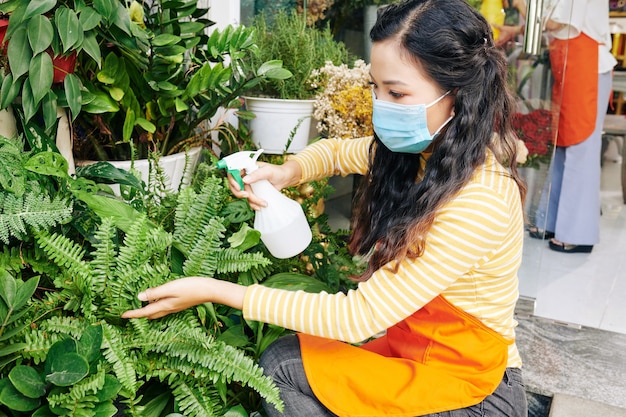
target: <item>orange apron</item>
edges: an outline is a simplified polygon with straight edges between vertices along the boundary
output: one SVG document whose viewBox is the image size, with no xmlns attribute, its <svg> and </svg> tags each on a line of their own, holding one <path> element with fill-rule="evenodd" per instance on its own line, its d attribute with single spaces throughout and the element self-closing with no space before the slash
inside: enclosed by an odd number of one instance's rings
<svg viewBox="0 0 626 417">
<path fill-rule="evenodd" d="M 598 79 L 598 42 L 583 33 L 577 37 L 569 40 L 554 39 L 550 45 L 550 57 L 551 67 L 554 77 L 554 83 L 552 91 L 553 104 L 559 118 L 553 118 L 558 125 L 557 136 L 557 146 L 568 146 L 577 144 L 588 138 L 595 129 L 597 113 Z"/>
<path fill-rule="evenodd" d="M 331 411 L 341 417 L 372 416 L 387 416 L 412 417 L 468 407 L 477 404 L 494 391 L 503 377 L 508 357 L 508 346 L 513 343 L 487 327 L 475 317 L 455 307 L 440 295 L 414 314 L 390 328 L 384 336 L 358 347 L 346 343 L 299 333 L 304 368 L 309 382 L 317 398 Z"/>
</svg>

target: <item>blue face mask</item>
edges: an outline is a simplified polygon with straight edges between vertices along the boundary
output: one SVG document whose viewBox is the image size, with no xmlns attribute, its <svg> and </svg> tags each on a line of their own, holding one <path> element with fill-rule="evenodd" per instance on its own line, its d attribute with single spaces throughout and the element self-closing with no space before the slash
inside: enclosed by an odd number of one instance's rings
<svg viewBox="0 0 626 417">
<path fill-rule="evenodd" d="M 427 125 L 427 114 L 426 110 L 438 102 L 451 92 L 448 91 L 430 104 L 405 105 L 379 100 L 373 95 L 373 111 L 372 120 L 375 133 L 386 147 L 393 152 L 411 153 L 416 154 L 421 152 L 429 146 L 442 128 L 452 119 L 452 116 L 445 121 L 433 135 L 430 134 Z"/>
</svg>

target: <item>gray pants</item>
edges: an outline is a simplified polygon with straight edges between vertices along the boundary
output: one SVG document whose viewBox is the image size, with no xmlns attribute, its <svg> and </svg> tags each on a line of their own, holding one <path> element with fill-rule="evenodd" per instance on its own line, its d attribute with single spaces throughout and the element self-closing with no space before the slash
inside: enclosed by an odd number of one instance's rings
<svg viewBox="0 0 626 417">
<path fill-rule="evenodd" d="M 264 370 L 265 374 L 272 378 L 280 390 L 281 398 L 286 405 L 283 413 L 278 412 L 271 404 L 263 403 L 269 417 L 281 416 L 294 417 L 313 417 L 336 416 L 317 400 L 308 383 L 303 367 L 298 338 L 294 334 L 279 339 L 268 347 L 261 358 L 260 363 Z M 496 417 L 527 417 L 527 400 L 520 368 L 507 368 L 501 382 L 494 393 L 490 395 L 478 404 L 467 408 L 428 415 L 423 417 L 479 417 L 483 416 Z"/>
</svg>

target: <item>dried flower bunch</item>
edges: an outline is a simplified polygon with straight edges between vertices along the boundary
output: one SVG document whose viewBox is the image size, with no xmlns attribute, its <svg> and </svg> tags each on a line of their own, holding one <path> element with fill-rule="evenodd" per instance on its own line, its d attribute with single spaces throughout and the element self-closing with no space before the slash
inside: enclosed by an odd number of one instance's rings
<svg viewBox="0 0 626 417">
<path fill-rule="evenodd" d="M 334 3 L 334 0 L 297 0 L 297 10 L 299 14 L 304 12 L 305 3 L 307 10 L 306 14 L 307 20 L 307 25 L 313 26 L 317 22 L 326 18 L 326 13 Z"/>
<path fill-rule="evenodd" d="M 550 159 L 553 142 L 552 117 L 552 111 L 545 109 L 536 109 L 527 114 L 519 113 L 514 114 L 511 121 L 512 126 L 517 135 L 524 143 L 528 151 L 528 157 L 525 166 L 537 167 L 539 163 L 549 163 Z"/>
<path fill-rule="evenodd" d="M 369 71 L 369 65 L 362 60 L 357 60 L 352 69 L 345 64 L 337 66 L 328 61 L 325 66 L 313 72 L 311 79 L 314 88 L 322 87 L 316 98 L 314 106 L 314 118 L 318 121 L 317 128 L 320 133 L 326 137 L 355 138 L 373 135 L 372 120 L 372 101 Z"/>
</svg>

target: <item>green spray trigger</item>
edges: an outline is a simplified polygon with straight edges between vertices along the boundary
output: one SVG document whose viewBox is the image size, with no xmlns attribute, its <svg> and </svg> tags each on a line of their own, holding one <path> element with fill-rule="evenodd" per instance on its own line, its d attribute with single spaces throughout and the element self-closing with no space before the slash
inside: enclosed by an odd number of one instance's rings
<svg viewBox="0 0 626 417">
<path fill-rule="evenodd" d="M 232 154 L 218 161 L 217 166 L 218 169 L 224 169 L 235 178 L 239 185 L 241 190 L 244 190 L 244 184 L 240 172 L 244 170 L 249 173 L 257 169 L 256 161 L 263 151 L 263 149 L 255 151 L 243 151 Z"/>
</svg>

